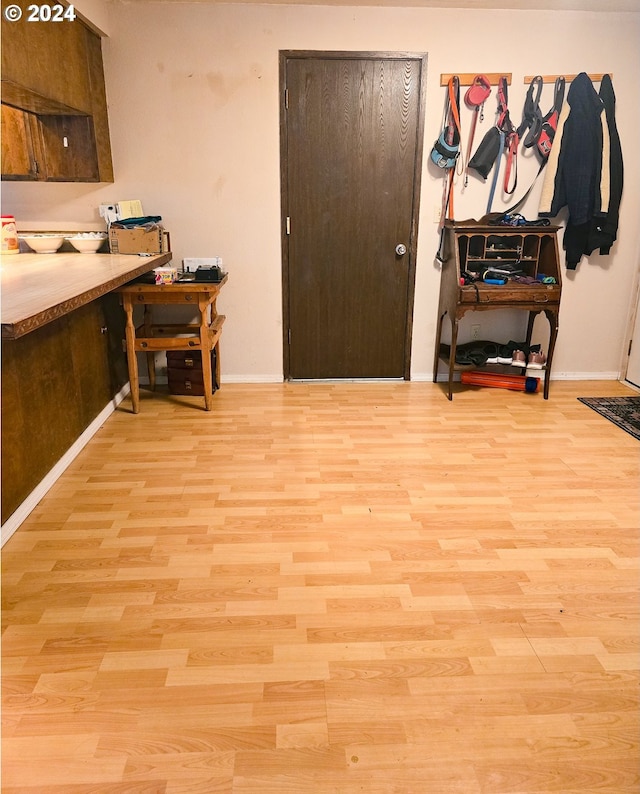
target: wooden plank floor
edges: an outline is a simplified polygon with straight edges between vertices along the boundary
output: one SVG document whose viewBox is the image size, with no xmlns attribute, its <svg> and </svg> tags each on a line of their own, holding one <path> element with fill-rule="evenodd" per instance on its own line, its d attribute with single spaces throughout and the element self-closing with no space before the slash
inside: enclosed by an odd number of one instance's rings
<svg viewBox="0 0 640 794">
<path fill-rule="evenodd" d="M 238 794 L 452 794 L 639 792 L 638 674 L 640 655 L 638 580 L 639 443 L 575 398 L 632 394 L 621 384 L 553 382 L 550 399 L 496 389 L 461 389 L 449 404 L 440 385 L 417 383 L 224 385 L 207 414 L 200 399 L 142 394 L 141 413 L 134 417 L 126 400 L 3 549 L 3 793 L 8 794 L 171 794 L 220 792 Z"/>
</svg>

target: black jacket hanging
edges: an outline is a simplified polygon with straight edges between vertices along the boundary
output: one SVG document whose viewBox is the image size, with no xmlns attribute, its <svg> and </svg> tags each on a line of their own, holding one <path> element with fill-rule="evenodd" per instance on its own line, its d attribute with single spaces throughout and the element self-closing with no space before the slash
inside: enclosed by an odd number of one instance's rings
<svg viewBox="0 0 640 794">
<path fill-rule="evenodd" d="M 556 217 L 564 206 L 568 208 L 568 217 L 563 242 L 567 254 L 566 263 L 568 269 L 575 269 L 584 253 L 588 253 L 587 235 L 591 221 L 605 218 L 609 202 L 609 187 L 608 160 L 603 163 L 603 151 L 608 159 L 609 136 L 602 99 L 598 96 L 588 75 L 582 71 L 572 83 L 560 119 L 553 148 L 547 165 L 540 203 L 539 216 Z"/>
<path fill-rule="evenodd" d="M 603 102 L 605 110 L 610 141 L 609 148 L 609 186 L 610 192 L 608 209 L 605 217 L 594 219 L 590 222 L 587 243 L 585 249 L 588 254 L 599 248 L 599 254 L 606 255 L 610 253 L 610 249 L 616 239 L 619 221 L 619 210 L 623 188 L 623 158 L 620 140 L 615 119 L 615 94 L 610 76 L 605 74 L 602 80 L 599 95 Z"/>
</svg>

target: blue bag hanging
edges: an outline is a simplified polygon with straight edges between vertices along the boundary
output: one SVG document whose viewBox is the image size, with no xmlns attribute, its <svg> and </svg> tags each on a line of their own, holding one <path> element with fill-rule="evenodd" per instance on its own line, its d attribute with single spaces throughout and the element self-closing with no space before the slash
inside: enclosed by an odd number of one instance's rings
<svg viewBox="0 0 640 794">
<path fill-rule="evenodd" d="M 459 96 L 459 79 L 456 75 L 449 79 L 444 118 L 444 127 L 433 147 L 430 155 L 432 162 L 442 169 L 450 169 L 454 167 L 460 152 L 460 137 Z"/>
</svg>

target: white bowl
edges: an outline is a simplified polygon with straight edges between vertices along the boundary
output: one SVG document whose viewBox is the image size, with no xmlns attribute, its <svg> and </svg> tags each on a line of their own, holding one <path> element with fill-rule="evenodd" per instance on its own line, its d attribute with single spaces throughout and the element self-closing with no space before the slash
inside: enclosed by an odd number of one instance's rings
<svg viewBox="0 0 640 794">
<path fill-rule="evenodd" d="M 29 236 L 19 236 L 19 239 L 24 241 L 34 252 L 43 254 L 46 253 L 56 253 L 61 246 L 64 240 L 63 236 L 43 234 Z"/>
<path fill-rule="evenodd" d="M 84 253 L 95 253 L 102 245 L 107 236 L 103 233 L 87 233 L 87 234 L 70 237 L 68 239 L 72 246 L 78 251 Z"/>
</svg>

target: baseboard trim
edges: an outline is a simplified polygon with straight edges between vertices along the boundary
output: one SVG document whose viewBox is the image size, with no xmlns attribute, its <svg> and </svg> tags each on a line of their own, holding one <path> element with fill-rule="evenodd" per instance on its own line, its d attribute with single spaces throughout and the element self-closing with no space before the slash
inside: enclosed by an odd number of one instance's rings
<svg viewBox="0 0 640 794">
<path fill-rule="evenodd" d="M 621 375 L 617 372 L 558 372 L 554 371 L 551 375 L 551 381 L 618 381 Z M 412 381 L 421 382 L 432 381 L 433 377 L 432 373 L 416 373 L 412 375 Z M 437 379 L 437 383 L 448 382 L 448 377 L 447 373 L 439 373 Z M 542 377 L 540 370 L 528 370 L 527 374 L 538 378 Z M 455 372 L 454 377 L 455 382 L 460 380 L 460 372 Z"/>
<path fill-rule="evenodd" d="M 130 386 L 128 382 L 104 408 L 48 473 L 0 528 L 0 548 L 11 537 L 68 467 L 97 432 L 107 419 L 130 392 Z"/>
<path fill-rule="evenodd" d="M 258 375 L 231 375 L 223 374 L 221 377 L 222 385 L 227 384 L 258 384 L 283 383 L 284 379 L 282 375 L 272 375 L 268 374 Z M 158 376 L 155 383 L 165 386 L 169 384 L 166 376 Z M 149 380 L 147 376 L 144 376 L 139 379 L 140 385 L 149 386 Z"/>
<path fill-rule="evenodd" d="M 282 383 L 284 382 L 283 374 L 275 375 L 266 374 L 260 375 L 231 375 L 225 374 L 221 376 L 222 386 L 227 383 L 232 384 L 259 384 Z"/>
<path fill-rule="evenodd" d="M 556 373 L 554 372 L 551 377 L 551 380 L 582 381 L 619 381 L 620 377 L 620 372 L 599 372 L 595 373 L 591 372 L 562 372 Z"/>
</svg>

